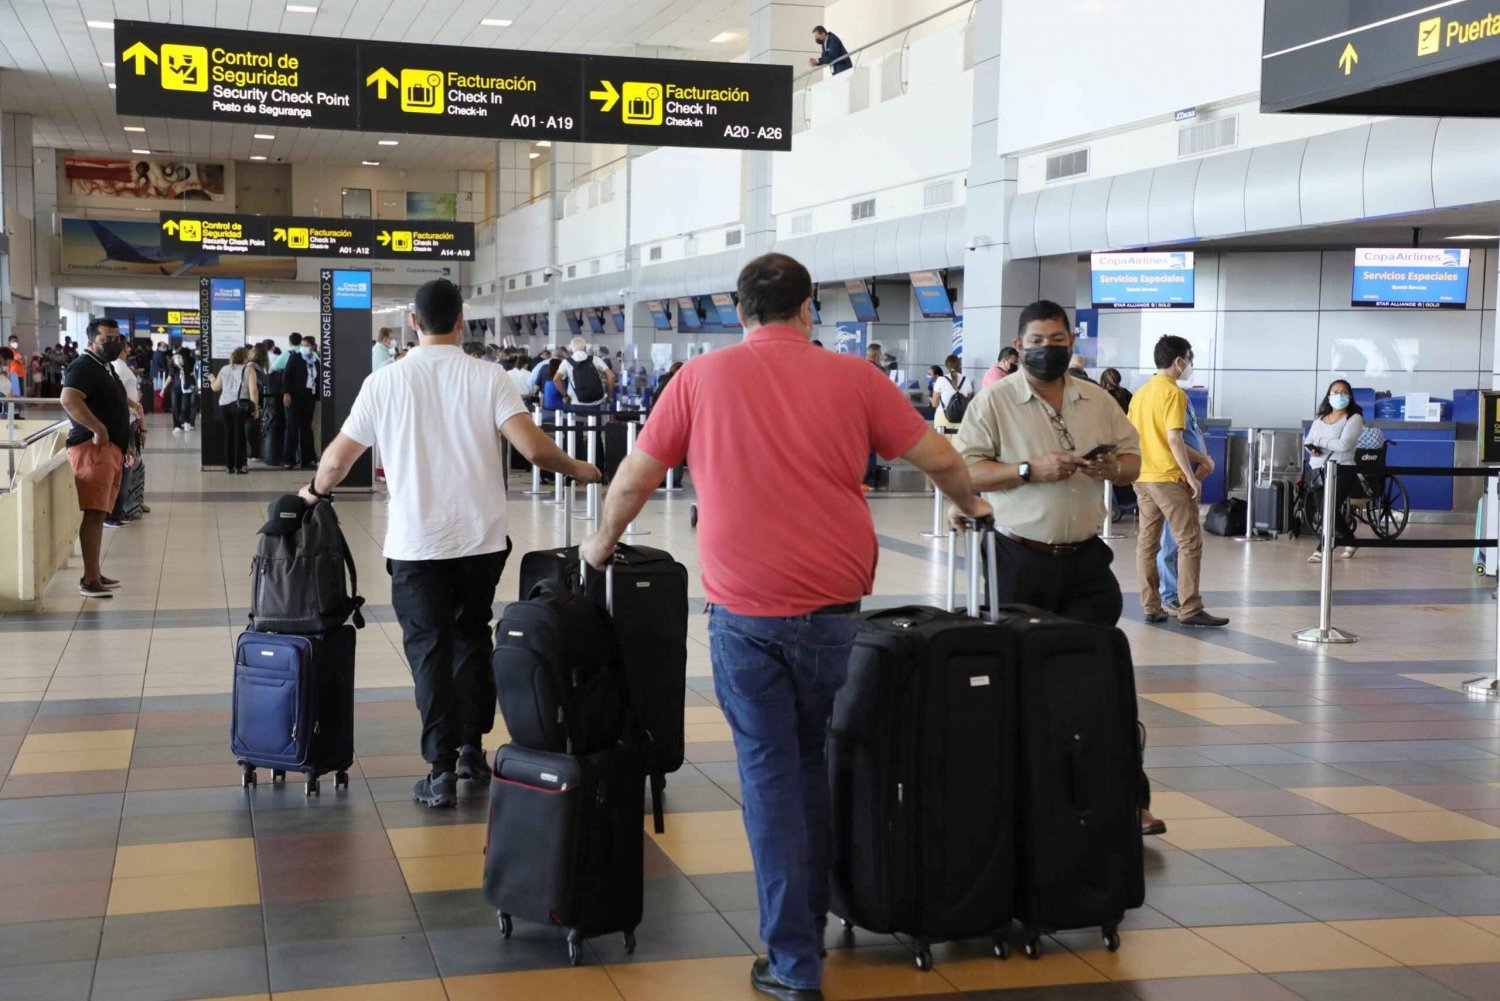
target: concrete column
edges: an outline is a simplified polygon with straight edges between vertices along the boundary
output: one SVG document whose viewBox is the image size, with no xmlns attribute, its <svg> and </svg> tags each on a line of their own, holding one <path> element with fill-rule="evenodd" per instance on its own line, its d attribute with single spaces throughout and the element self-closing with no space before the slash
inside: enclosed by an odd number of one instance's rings
<svg viewBox="0 0 1500 1001">
<path fill-rule="evenodd" d="M 824 5 L 793 0 L 748 0 L 749 18 L 748 61 L 754 63 L 792 65 L 795 74 L 808 71 L 807 60 L 816 54 L 811 30 L 823 21 Z M 765 152 L 746 152 L 743 175 L 747 181 L 744 199 L 745 245 L 754 254 L 764 253 L 771 248 L 776 235 L 775 220 L 772 211 L 772 154 Z"/>
<path fill-rule="evenodd" d="M 963 304 L 964 330 L 964 367 L 971 376 L 980 375 L 994 363 L 1000 348 L 1014 339 L 1016 321 L 1022 308 L 1040 296 L 1041 272 L 1038 260 L 1012 260 L 1006 227 L 1016 188 L 1016 159 L 999 155 L 998 110 L 1004 96 L 999 93 L 1002 0 L 978 0 L 972 25 L 975 49 L 971 168 L 968 179 L 967 206 L 968 234 L 972 248 L 965 256 Z M 1070 305 L 1072 292 L 1059 301 Z M 1008 95 L 1011 100 L 1023 100 L 1025 95 Z"/>
<path fill-rule="evenodd" d="M 496 164 L 495 168 L 496 188 L 495 209 L 498 216 L 506 215 L 532 198 L 530 148 L 528 143 L 520 141 L 498 141 L 496 145 Z"/>
<path fill-rule="evenodd" d="M 1 303 L 4 337 L 18 336 L 27 355 L 37 351 L 40 337 L 37 303 L 37 279 L 39 268 L 36 240 L 35 207 L 36 203 L 34 153 L 31 115 L 6 113 L 0 116 L 0 189 L 3 193 L 3 223 L 8 245 L 5 259 L 8 269 L 9 302 Z M 47 274 L 46 282 L 50 282 L 50 264 L 42 262 Z"/>
</svg>

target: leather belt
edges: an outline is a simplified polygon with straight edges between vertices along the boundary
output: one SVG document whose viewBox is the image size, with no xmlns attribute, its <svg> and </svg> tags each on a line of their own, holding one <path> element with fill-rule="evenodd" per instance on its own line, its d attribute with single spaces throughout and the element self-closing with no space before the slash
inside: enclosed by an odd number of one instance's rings
<svg viewBox="0 0 1500 1001">
<path fill-rule="evenodd" d="M 814 616 L 833 615 L 850 615 L 861 611 L 861 603 L 857 601 L 848 603 L 825 606 L 809 613 Z"/>
<path fill-rule="evenodd" d="M 1088 539 L 1082 542 L 1061 544 L 1044 543 L 1019 536 L 1000 528 L 999 534 L 1012 541 L 1026 548 L 1049 556 L 1058 557 L 1073 555 L 1079 553 L 1088 543 Z"/>
</svg>

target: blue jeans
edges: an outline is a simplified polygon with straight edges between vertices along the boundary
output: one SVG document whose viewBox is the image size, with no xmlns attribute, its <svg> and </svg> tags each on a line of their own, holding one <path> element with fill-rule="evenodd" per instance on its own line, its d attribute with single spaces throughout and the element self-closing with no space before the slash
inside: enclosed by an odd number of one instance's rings
<svg viewBox="0 0 1500 1001">
<path fill-rule="evenodd" d="M 1169 525 L 1164 523 L 1162 531 L 1161 546 L 1157 558 L 1157 563 L 1160 579 L 1160 594 L 1163 604 L 1178 602 L 1178 544 Z"/>
<path fill-rule="evenodd" d="M 709 635 L 716 694 L 733 734 L 742 789 L 742 810 L 755 869 L 760 915 L 760 933 L 767 945 L 772 972 L 784 985 L 810 990 L 821 986 L 823 930 L 829 905 L 830 797 L 825 751 L 826 730 L 835 694 L 845 681 L 850 653 L 858 625 L 855 619 L 839 615 L 760 617 L 737 615 L 715 606 L 710 610 Z"/>
</svg>

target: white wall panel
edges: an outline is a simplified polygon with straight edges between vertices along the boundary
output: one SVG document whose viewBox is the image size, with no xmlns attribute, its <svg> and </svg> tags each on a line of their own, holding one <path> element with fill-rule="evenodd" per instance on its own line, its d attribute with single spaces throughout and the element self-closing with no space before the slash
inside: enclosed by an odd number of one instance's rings
<svg viewBox="0 0 1500 1001">
<path fill-rule="evenodd" d="M 1146 244 L 1149 240 L 1149 204 L 1152 181 L 1152 171 L 1143 171 L 1116 177 L 1112 186 L 1107 216 L 1108 247 L 1124 247 Z"/>
<path fill-rule="evenodd" d="M 1109 245 L 1107 219 L 1112 179 L 1105 179 L 1081 182 L 1074 186 L 1074 195 L 1069 214 L 1070 248 L 1103 248 Z"/>
<path fill-rule="evenodd" d="M 1432 178 L 1435 200 L 1438 205 L 1458 205 L 1490 201 L 1500 199 L 1500 173 L 1495 167 L 1497 156 L 1500 151 L 1500 122 L 1491 120 L 1450 118 L 1441 120 L 1436 136 L 1432 169 Z"/>
<path fill-rule="evenodd" d="M 1364 171 L 1364 214 L 1373 217 L 1428 210 L 1434 207 L 1432 177 L 1433 150 L 1439 119 L 1409 118 L 1381 122 L 1371 125 L 1365 163 L 1370 167 Z"/>
<path fill-rule="evenodd" d="M 596 258 L 611 258 L 626 247 L 626 202 L 624 196 L 618 196 L 612 201 L 565 217 L 557 225 L 557 263 L 564 265 Z"/>
<path fill-rule="evenodd" d="M 1042 190 L 1038 202 L 1035 230 L 1036 254 L 1042 256 L 1066 252 L 1072 247 L 1070 221 L 1071 205 L 1076 185 L 1063 185 Z"/>
<path fill-rule="evenodd" d="M 1260 147 L 1252 151 L 1251 161 L 1246 177 L 1245 200 L 1246 230 L 1250 232 L 1292 228 L 1302 225 L 1301 198 L 1301 182 L 1302 162 L 1306 152 L 1307 140 L 1294 141 Z"/>
<path fill-rule="evenodd" d="M 1301 187 L 1300 191 L 1302 224 L 1309 225 L 1325 222 L 1357 219 L 1365 216 L 1362 183 L 1369 131 L 1369 126 L 1310 137 L 1302 162 Z"/>
<path fill-rule="evenodd" d="M 545 199 L 527 205 L 497 221 L 497 275 L 509 275 L 541 269 L 549 263 L 548 257 L 552 244 L 552 214 L 550 200 Z"/>
<path fill-rule="evenodd" d="M 1161 243 L 1190 238 L 1195 235 L 1194 224 L 1194 201 L 1200 161 L 1190 160 L 1157 168 L 1154 173 L 1148 205 L 1148 230 L 1150 243 Z"/>
<path fill-rule="evenodd" d="M 1226 310 L 1303 310 L 1316 311 L 1320 308 L 1321 254 L 1317 252 L 1285 252 L 1281 253 L 1240 253 L 1223 256 L 1221 267 L 1226 278 L 1224 305 Z"/>
<path fill-rule="evenodd" d="M 1041 191 L 1018 194 L 1013 198 L 1007 223 L 1008 229 L 1008 241 L 1012 256 L 1026 258 L 1036 256 L 1035 219 Z"/>
<path fill-rule="evenodd" d="M 1218 234 L 1243 232 L 1246 228 L 1245 195 L 1245 183 L 1251 160 L 1251 151 L 1244 150 L 1201 159 L 1193 201 L 1193 229 L 1196 236 L 1203 237 Z"/>
<path fill-rule="evenodd" d="M 636 244 L 648 243 L 670 236 L 733 223 L 741 219 L 741 152 L 732 150 L 684 149 L 663 148 L 635 159 L 631 169 L 630 203 L 631 207 L 631 241 Z"/>
</svg>

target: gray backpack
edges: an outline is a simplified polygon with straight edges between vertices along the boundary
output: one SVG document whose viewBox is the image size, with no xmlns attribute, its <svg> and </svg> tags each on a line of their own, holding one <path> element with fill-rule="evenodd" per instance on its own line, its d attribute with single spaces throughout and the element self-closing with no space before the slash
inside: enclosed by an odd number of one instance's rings
<svg viewBox="0 0 1500 1001">
<path fill-rule="evenodd" d="M 360 609 L 365 600 L 358 594 L 357 571 L 331 502 L 323 501 L 308 509 L 297 530 L 281 535 L 261 534 L 256 556 L 251 561 L 252 588 L 250 618 L 253 631 L 312 635 L 334 629 L 351 619 L 358 629 L 365 625 Z"/>
</svg>

